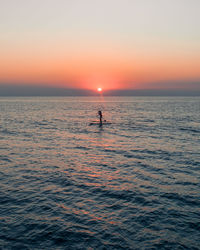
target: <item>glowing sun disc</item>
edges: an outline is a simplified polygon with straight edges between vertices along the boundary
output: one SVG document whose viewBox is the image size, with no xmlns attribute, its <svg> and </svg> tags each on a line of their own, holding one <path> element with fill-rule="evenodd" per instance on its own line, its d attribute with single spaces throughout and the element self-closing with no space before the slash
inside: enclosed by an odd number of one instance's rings
<svg viewBox="0 0 200 250">
<path fill-rule="evenodd" d="M 102 88 L 98 88 L 97 91 L 100 92 L 102 91 Z"/>
</svg>

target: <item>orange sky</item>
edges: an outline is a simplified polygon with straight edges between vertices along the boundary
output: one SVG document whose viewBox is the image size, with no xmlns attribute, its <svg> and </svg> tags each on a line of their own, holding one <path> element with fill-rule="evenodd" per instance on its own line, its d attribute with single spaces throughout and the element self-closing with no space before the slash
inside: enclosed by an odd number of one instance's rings
<svg viewBox="0 0 200 250">
<path fill-rule="evenodd" d="M 190 81 L 200 79 L 200 62 L 198 56 L 194 55 L 189 55 L 169 53 L 168 55 L 163 53 L 158 54 L 154 53 L 150 54 L 138 53 L 123 53 L 118 50 L 114 53 L 113 51 L 101 51 L 101 54 L 88 51 L 79 55 L 73 53 L 75 49 L 65 53 L 51 53 L 47 51 L 40 50 L 40 48 L 34 48 L 35 52 L 30 48 L 13 51 L 2 51 L 0 65 L 0 82 L 25 83 L 33 83 L 40 84 L 40 83 L 65 87 L 90 88 L 95 89 L 99 86 L 105 89 L 122 88 L 149 88 L 149 82 L 186 80 Z"/>
<path fill-rule="evenodd" d="M 42 3 L 37 0 L 27 2 L 23 0 L 19 2 L 14 0 L 12 5 L 8 2 L 3 0 L 3 7 L 0 13 L 3 21 L 0 26 L 1 37 L 0 42 L 0 83 L 46 84 L 55 86 L 94 89 L 100 86 L 104 89 L 133 88 L 131 89 L 158 88 L 159 84 L 151 84 L 153 83 L 178 81 L 189 82 L 200 80 L 200 33 L 197 28 L 200 23 L 198 11 L 198 2 L 191 4 L 177 0 L 175 4 L 170 0 L 164 6 L 159 4 L 154 0 L 149 0 L 151 3 L 140 0 L 133 2 L 127 1 L 128 5 L 120 1 L 111 0 L 109 4 L 104 0 L 95 4 L 91 0 L 87 0 L 83 3 L 72 3 L 62 2 L 61 6 L 53 2 L 46 2 Z M 159 87 L 168 89 L 172 87 L 166 84 Z M 113 3 L 115 7 L 115 12 L 113 12 Z M 171 8 L 173 4 L 173 13 Z M 177 88 L 181 87 L 180 83 Z"/>
</svg>

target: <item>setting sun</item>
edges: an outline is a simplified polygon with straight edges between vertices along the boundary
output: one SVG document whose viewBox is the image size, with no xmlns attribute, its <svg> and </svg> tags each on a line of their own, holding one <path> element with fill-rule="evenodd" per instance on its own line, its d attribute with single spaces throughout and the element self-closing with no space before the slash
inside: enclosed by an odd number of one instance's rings
<svg viewBox="0 0 200 250">
<path fill-rule="evenodd" d="M 102 88 L 98 88 L 97 91 L 100 92 L 102 91 Z"/>
</svg>

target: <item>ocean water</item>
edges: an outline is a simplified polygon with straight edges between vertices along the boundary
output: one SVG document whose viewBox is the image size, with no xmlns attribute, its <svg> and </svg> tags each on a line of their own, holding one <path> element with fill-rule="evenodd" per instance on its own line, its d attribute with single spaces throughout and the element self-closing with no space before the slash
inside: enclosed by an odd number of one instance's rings
<svg viewBox="0 0 200 250">
<path fill-rule="evenodd" d="M 0 98 L 0 249 L 155 249 L 200 249 L 200 99 L 196 97 L 108 97 L 104 98 L 94 97 L 48 97 L 7 98 Z M 88 126 L 90 122 L 97 119 L 97 112 L 100 108 L 103 112 L 104 118 L 108 120 L 113 124 L 101 127 L 97 126 Z"/>
</svg>

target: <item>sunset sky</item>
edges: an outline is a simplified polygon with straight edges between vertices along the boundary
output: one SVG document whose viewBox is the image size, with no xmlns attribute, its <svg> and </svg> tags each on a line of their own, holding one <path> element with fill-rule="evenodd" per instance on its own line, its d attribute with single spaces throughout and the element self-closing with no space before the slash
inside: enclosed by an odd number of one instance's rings
<svg viewBox="0 0 200 250">
<path fill-rule="evenodd" d="M 49 85 L 55 87 L 94 89 L 98 87 L 106 89 L 200 89 L 200 0 L 195 0 L 0 0 L 0 84 L 6 84 Z"/>
</svg>

